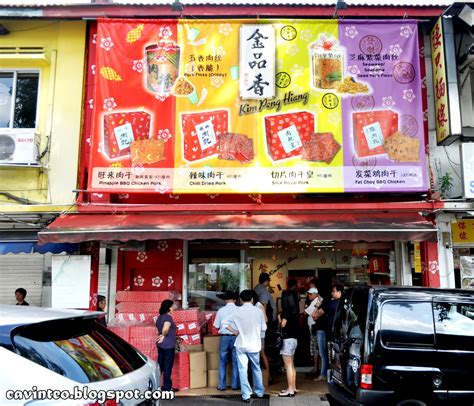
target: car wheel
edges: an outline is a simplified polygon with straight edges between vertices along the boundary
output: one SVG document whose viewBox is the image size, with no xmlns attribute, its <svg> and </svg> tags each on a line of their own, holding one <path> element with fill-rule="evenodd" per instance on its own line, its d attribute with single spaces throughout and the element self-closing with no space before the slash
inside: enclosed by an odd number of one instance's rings
<svg viewBox="0 0 474 406">
<path fill-rule="evenodd" d="M 397 406 L 426 406 L 428 405 L 424 402 L 419 400 L 413 399 L 406 399 L 408 400 L 403 400 L 398 403 L 397 402 Z"/>
</svg>

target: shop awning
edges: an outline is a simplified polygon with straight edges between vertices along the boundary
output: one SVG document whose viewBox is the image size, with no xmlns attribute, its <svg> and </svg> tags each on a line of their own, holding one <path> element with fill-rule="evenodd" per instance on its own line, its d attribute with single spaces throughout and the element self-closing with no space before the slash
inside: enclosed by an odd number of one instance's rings
<svg viewBox="0 0 474 406">
<path fill-rule="evenodd" d="M 52 243 L 94 241 L 115 241 L 173 239 L 193 240 L 198 239 L 220 239 L 276 241 L 281 240 L 338 240 L 374 242 L 379 241 L 400 241 L 427 240 L 436 241 L 436 228 L 418 213 L 372 213 L 289 214 L 153 214 L 67 214 L 59 217 L 37 235 L 39 243 Z"/>
<path fill-rule="evenodd" d="M 76 252 L 79 249 L 78 244 L 61 243 L 59 244 L 52 243 L 43 245 L 39 245 L 33 242 L 0 242 L 0 255 L 8 254 L 10 253 L 14 254 L 25 253 L 38 253 L 42 254 L 49 253 L 57 254 L 65 252 L 70 253 Z"/>
</svg>

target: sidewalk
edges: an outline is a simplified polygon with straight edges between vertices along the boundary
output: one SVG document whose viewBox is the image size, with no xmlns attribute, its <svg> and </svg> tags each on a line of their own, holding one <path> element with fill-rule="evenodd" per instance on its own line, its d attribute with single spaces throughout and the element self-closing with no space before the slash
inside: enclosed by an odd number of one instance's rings
<svg viewBox="0 0 474 406">
<path fill-rule="evenodd" d="M 330 404 L 326 399 L 325 395 L 313 394 L 309 394 L 303 395 L 299 393 L 298 395 L 293 398 L 281 398 L 277 396 L 271 396 L 269 406 L 311 406 L 315 405 L 320 406 L 329 406 Z"/>
<path fill-rule="evenodd" d="M 266 389 L 266 393 L 270 396 L 268 405 L 273 406 L 310 406 L 314 405 L 329 406 L 328 402 L 325 395 L 329 392 L 325 382 L 315 382 L 313 378 L 307 378 L 304 373 L 297 373 L 297 382 L 298 394 L 293 398 L 279 398 L 277 393 L 286 388 L 286 378 L 283 374 L 274 376 L 274 383 Z M 225 402 L 220 402 L 215 398 L 210 400 L 209 396 L 226 396 L 234 398 L 232 403 L 240 404 L 240 391 L 227 390 L 224 392 L 219 391 L 215 388 L 203 388 L 201 389 L 194 389 L 177 392 L 175 400 L 172 401 L 174 406 L 178 406 L 177 401 L 186 399 L 186 403 L 193 406 L 210 405 L 220 403 L 219 406 L 223 406 Z M 259 406 L 257 398 L 250 403 L 251 406 Z M 187 403 L 191 397 L 194 397 L 194 402 Z"/>
</svg>

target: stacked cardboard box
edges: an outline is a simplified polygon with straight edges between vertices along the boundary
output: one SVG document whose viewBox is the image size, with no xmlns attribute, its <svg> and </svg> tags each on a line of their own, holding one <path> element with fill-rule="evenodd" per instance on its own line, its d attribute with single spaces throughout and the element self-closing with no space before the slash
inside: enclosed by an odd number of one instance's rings
<svg viewBox="0 0 474 406">
<path fill-rule="evenodd" d="M 219 354 L 220 336 L 205 336 L 203 339 L 204 344 L 203 347 L 206 352 L 207 362 L 207 378 L 208 382 L 206 386 L 216 388 L 219 383 L 218 379 L 219 367 Z M 231 385 L 232 368 L 232 363 L 228 362 L 227 366 L 226 375 L 226 385 L 229 386 Z"/>
<path fill-rule="evenodd" d="M 190 361 L 190 389 L 203 388 L 207 386 L 207 366 L 206 351 L 199 351 L 197 352 L 192 352 L 188 353 Z"/>
</svg>

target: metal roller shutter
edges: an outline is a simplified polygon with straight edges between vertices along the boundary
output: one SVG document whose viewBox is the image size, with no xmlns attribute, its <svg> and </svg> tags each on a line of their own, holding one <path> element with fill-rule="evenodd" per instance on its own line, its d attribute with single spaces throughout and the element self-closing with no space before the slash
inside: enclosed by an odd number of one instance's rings
<svg viewBox="0 0 474 406">
<path fill-rule="evenodd" d="M 30 305 L 41 306 L 42 302 L 42 292 L 43 270 L 45 263 L 45 255 L 35 253 L 33 254 L 8 254 L 0 256 L 0 303 L 5 304 L 15 304 L 15 290 L 20 287 L 26 288 L 27 292 L 26 300 Z"/>
<path fill-rule="evenodd" d="M 98 293 L 98 294 L 106 297 L 108 303 L 109 289 L 109 274 L 110 270 L 109 265 L 105 264 L 100 264 L 99 267 Z"/>
</svg>

